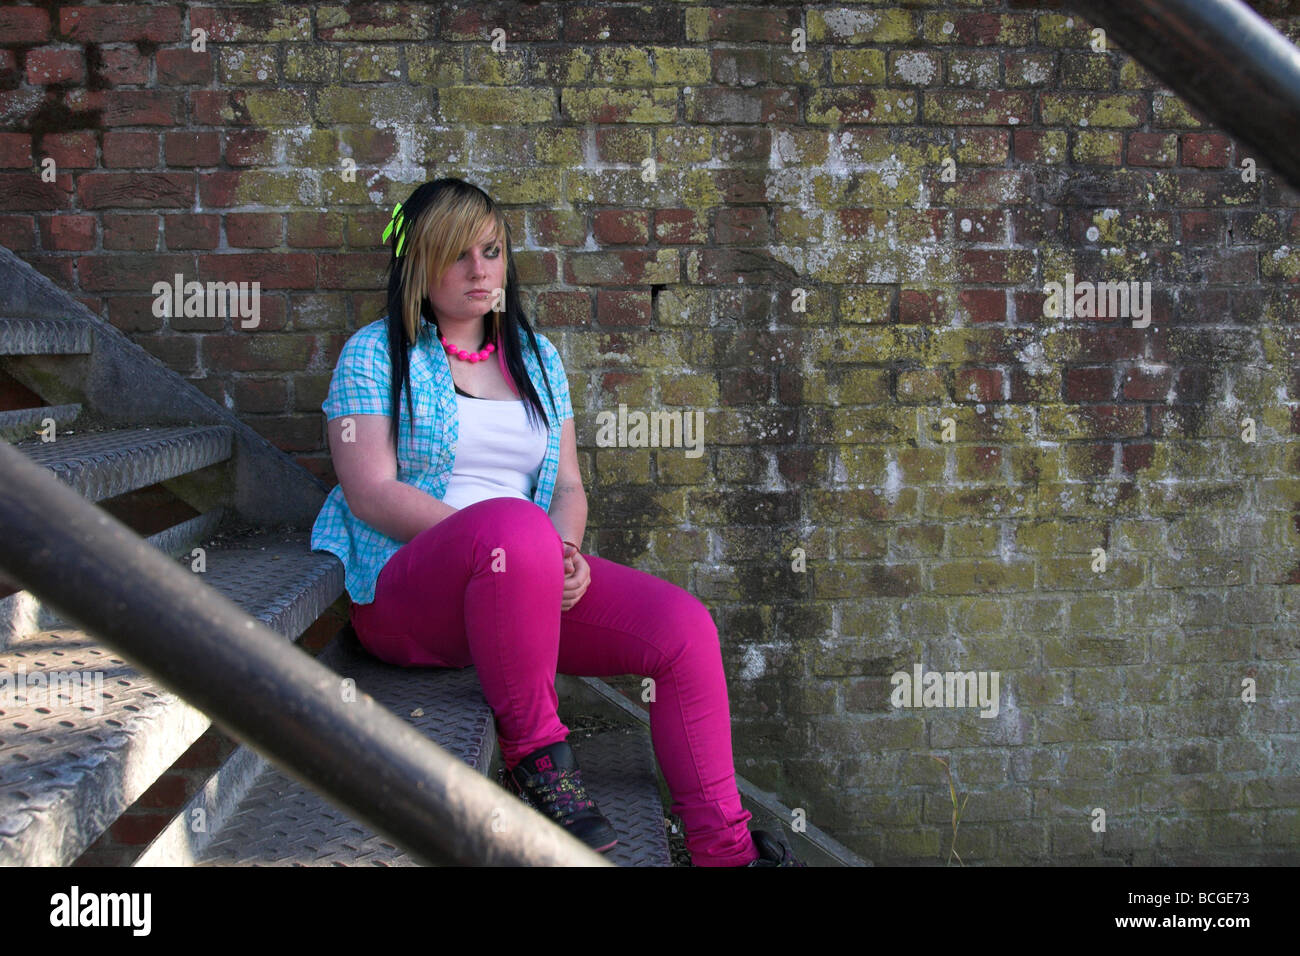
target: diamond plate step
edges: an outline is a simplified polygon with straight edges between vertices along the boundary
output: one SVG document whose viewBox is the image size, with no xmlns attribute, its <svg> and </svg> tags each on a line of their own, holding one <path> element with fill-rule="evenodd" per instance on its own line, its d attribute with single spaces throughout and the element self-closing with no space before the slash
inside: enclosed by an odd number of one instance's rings
<svg viewBox="0 0 1300 956">
<path fill-rule="evenodd" d="M 210 719 L 136 670 L 119 655 L 82 630 L 63 629 L 31 635 L 0 655 L 0 865 L 69 865 L 209 727 Z M 220 540 L 207 550 L 204 580 L 271 628 L 295 639 L 343 592 L 342 565 L 332 555 L 308 550 L 307 531 Z M 92 674 L 81 688 L 65 686 L 62 698 L 30 684 L 28 674 Z"/>
<path fill-rule="evenodd" d="M 14 443 L 26 440 L 33 440 L 34 434 L 43 428 L 43 421 L 47 418 L 51 418 L 55 421 L 56 434 L 74 423 L 81 413 L 83 407 L 78 403 L 51 406 L 44 406 L 0 411 L 0 440 Z"/>
<path fill-rule="evenodd" d="M 137 861 L 137 865 L 351 865 L 412 866 L 416 863 L 392 844 L 306 786 L 282 772 L 247 747 L 240 747 L 223 767 L 227 778 L 205 792 L 201 791 Z M 495 724 L 473 669 L 399 668 L 371 657 L 347 628 L 317 659 L 338 673 L 355 679 L 357 688 L 485 775 L 496 747 Z M 210 833 L 195 833 L 190 829 L 195 807 L 203 807 Z M 238 764 L 253 761 L 258 765 L 255 773 L 237 771 Z M 241 793 L 237 780 L 245 780 Z"/>
<path fill-rule="evenodd" d="M 570 742 L 582 772 L 583 780 L 589 795 L 610 822 L 617 834 L 619 843 L 604 856 L 611 862 L 623 866 L 644 866 L 667 867 L 672 865 L 671 854 L 664 823 L 664 811 L 655 770 L 656 765 L 649 731 L 637 724 L 603 731 L 586 738 L 572 736 Z"/>
<path fill-rule="evenodd" d="M 63 320 L 26 318 L 0 317 L 0 355 L 65 354 L 86 354 L 92 352 L 93 330 L 90 323 L 74 319 Z"/>
<path fill-rule="evenodd" d="M 48 443 L 37 440 L 18 443 L 13 446 L 90 500 L 99 501 L 186 474 L 228 459 L 232 453 L 233 429 L 228 426 L 198 426 L 125 429 L 70 435 Z"/>
<path fill-rule="evenodd" d="M 26 590 L 17 582 L 0 572 L 0 591 L 14 591 L 0 600 L 0 651 L 36 632 L 56 629 L 69 626 L 54 609 L 44 604 L 37 596 Z M 226 509 L 218 507 L 211 511 L 196 516 L 150 536 L 145 540 L 153 547 L 170 556 L 179 558 L 217 530 Z"/>
<path fill-rule="evenodd" d="M 136 865 L 349 866 L 416 866 L 408 855 L 310 789 L 241 747 L 205 791 L 201 791 L 140 858 Z M 473 669 L 400 668 L 374 660 L 346 631 L 320 658 L 330 667 L 357 680 L 357 686 L 483 773 L 495 749 L 495 724 Z M 607 856 L 613 863 L 636 866 L 671 866 L 650 736 L 644 728 L 630 725 L 572 741 L 589 792 L 615 827 L 621 842 Z M 209 834 L 192 832 L 196 807 L 211 825 Z M 254 777 L 246 768 L 252 759 L 265 767 Z M 502 787 L 502 799 L 517 799 Z"/>
</svg>

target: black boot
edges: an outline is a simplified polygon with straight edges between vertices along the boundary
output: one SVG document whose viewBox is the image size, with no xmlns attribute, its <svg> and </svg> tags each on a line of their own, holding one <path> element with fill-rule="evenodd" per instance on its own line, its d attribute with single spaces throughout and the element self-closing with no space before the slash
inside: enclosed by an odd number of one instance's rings
<svg viewBox="0 0 1300 956">
<path fill-rule="evenodd" d="M 805 863 L 797 861 L 790 850 L 776 837 L 766 831 L 759 830 L 751 832 L 751 836 L 759 855 L 757 859 L 748 864 L 749 867 L 806 867 Z"/>
<path fill-rule="evenodd" d="M 526 803 L 561 824 L 577 838 L 597 852 L 606 852 L 617 844 L 617 834 L 586 793 L 575 757 L 569 743 L 562 741 L 530 753 L 506 776 L 507 786 Z"/>
</svg>

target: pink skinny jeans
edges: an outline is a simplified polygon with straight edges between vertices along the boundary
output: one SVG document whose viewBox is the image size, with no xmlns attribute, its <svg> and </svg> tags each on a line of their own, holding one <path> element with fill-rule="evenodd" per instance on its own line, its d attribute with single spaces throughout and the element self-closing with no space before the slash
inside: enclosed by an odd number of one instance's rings
<svg viewBox="0 0 1300 956">
<path fill-rule="evenodd" d="M 398 550 L 381 570 L 373 603 L 352 605 L 352 622 L 362 644 L 379 659 L 402 666 L 475 668 L 486 699 L 494 712 L 502 758 L 508 770 L 533 751 L 567 739 L 568 729 L 558 717 L 555 673 L 598 677 L 633 674 L 654 679 L 654 701 L 648 704 L 653 748 L 672 797 L 671 810 L 683 820 L 687 846 L 697 867 L 748 864 L 756 855 L 735 781 L 728 696 L 716 626 L 707 608 L 687 591 L 660 577 L 587 554 L 591 585 L 574 606 L 561 612 L 565 548 L 547 513 L 530 500 L 504 497 L 476 501 L 422 532 Z"/>
</svg>

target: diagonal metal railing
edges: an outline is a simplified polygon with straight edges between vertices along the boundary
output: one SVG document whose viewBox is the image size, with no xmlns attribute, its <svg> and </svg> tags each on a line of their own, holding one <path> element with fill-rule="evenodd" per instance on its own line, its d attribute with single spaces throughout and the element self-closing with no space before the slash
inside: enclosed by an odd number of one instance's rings
<svg viewBox="0 0 1300 956">
<path fill-rule="evenodd" d="M 383 834 L 422 863 L 463 865 L 610 866 L 608 861 L 358 690 L 345 701 L 342 678 L 153 548 L 132 531 L 6 443 L 0 441 L 0 568 L 69 620 L 103 640 L 132 663 L 284 769 Z"/>
<path fill-rule="evenodd" d="M 1122 48 L 1194 108 L 1258 153 L 1258 159 L 1286 178 L 1293 188 L 1300 188 L 1300 62 L 1300 49 L 1241 0 L 1067 0 L 1067 5 L 1104 30 Z"/>
</svg>

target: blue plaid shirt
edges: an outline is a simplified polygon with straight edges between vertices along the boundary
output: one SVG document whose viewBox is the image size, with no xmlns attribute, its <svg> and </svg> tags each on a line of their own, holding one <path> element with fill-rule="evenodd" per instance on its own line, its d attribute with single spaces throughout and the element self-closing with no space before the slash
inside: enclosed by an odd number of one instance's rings
<svg viewBox="0 0 1300 956">
<path fill-rule="evenodd" d="M 410 351 L 411 399 L 415 414 L 414 426 L 407 407 L 405 389 L 401 395 L 402 414 L 398 439 L 396 478 L 442 500 L 452 475 L 458 432 L 458 409 L 449 360 L 431 325 L 426 324 Z M 340 558 L 345 568 L 345 587 L 353 602 L 365 604 L 374 601 L 376 581 L 387 560 L 404 544 L 362 521 L 350 511 L 340 483 L 331 490 L 314 524 L 310 550 L 327 550 Z M 391 372 L 385 319 L 378 319 L 354 333 L 343 347 L 322 409 L 328 420 L 347 415 L 392 415 L 390 395 Z M 547 448 L 531 500 L 548 511 L 558 471 L 561 427 L 564 420 L 573 417 L 566 374 L 557 348 L 540 333 L 536 333 L 555 403 L 550 402 L 537 359 L 521 332 L 523 359 L 530 378 L 547 411 L 550 424 Z"/>
</svg>

